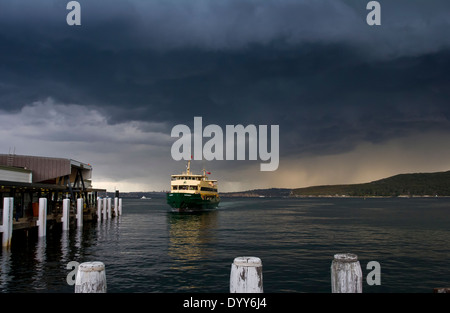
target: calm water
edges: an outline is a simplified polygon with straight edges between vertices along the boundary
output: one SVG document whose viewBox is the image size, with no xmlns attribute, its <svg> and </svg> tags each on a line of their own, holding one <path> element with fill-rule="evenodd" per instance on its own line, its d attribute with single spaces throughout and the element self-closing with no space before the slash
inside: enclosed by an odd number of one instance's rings
<svg viewBox="0 0 450 313">
<path fill-rule="evenodd" d="M 330 293 L 330 265 L 335 253 L 349 252 L 357 254 L 365 277 L 371 271 L 366 269 L 368 261 L 378 261 L 381 266 L 381 286 L 369 286 L 364 279 L 363 293 L 387 292 L 392 293 L 417 292 L 431 293 L 434 287 L 450 287 L 450 199 L 275 199 L 261 198 L 256 199 L 224 199 L 218 210 L 195 215 L 170 213 L 164 199 L 137 200 L 123 199 L 123 216 L 105 222 L 85 224 L 80 232 L 74 228 L 63 234 L 58 228 L 48 232 L 44 241 L 34 236 L 25 237 L 14 234 L 11 250 L 1 250 L 0 279 L 0 290 L 5 293 L 20 292 L 74 292 L 74 286 L 67 285 L 66 278 L 70 271 L 65 267 L 68 262 L 100 261 L 105 262 L 108 292 L 129 293 L 154 292 L 158 293 L 205 292 L 228 293 L 230 266 L 236 256 L 257 256 L 263 261 L 264 292 Z"/>
</svg>

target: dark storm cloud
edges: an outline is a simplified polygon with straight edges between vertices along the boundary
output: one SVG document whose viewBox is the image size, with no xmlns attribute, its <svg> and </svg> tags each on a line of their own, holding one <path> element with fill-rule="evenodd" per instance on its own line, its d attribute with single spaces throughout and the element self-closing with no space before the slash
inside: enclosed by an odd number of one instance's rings
<svg viewBox="0 0 450 313">
<path fill-rule="evenodd" d="M 82 9 L 82 27 L 66 26 L 66 1 L 9 1 L 0 5 L 0 39 L 2 43 L 0 75 L 0 107 L 15 111 L 28 104 L 51 97 L 62 103 L 72 103 L 95 108 L 109 118 L 111 124 L 132 120 L 166 123 L 167 127 L 180 123 L 193 123 L 193 116 L 204 116 L 204 124 L 280 124 L 282 154 L 319 153 L 335 153 L 350 149 L 360 141 L 381 142 L 389 138 L 429 129 L 448 130 L 449 111 L 447 101 L 450 95 L 449 79 L 450 57 L 448 51 L 450 40 L 448 35 L 450 3 L 446 1 L 382 1 L 382 26 L 370 27 L 365 23 L 367 1 L 320 1 L 287 0 L 273 1 L 244 0 L 210 1 L 203 0 L 181 1 L 162 0 L 156 1 L 80 1 Z"/>
</svg>

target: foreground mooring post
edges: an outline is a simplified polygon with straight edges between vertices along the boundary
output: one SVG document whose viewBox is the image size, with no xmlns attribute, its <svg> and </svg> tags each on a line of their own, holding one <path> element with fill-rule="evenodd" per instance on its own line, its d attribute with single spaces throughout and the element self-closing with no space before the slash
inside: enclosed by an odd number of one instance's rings
<svg viewBox="0 0 450 313">
<path fill-rule="evenodd" d="M 332 262 L 331 269 L 331 277 L 332 293 L 362 293 L 362 279 L 363 277 L 361 267 L 356 254 L 344 253 L 342 254 L 335 254 Z"/>
<path fill-rule="evenodd" d="M 230 293 L 263 293 L 263 285 L 262 264 L 261 259 L 256 257 L 236 257 L 231 267 L 230 282 Z"/>
<path fill-rule="evenodd" d="M 107 289 L 105 269 L 104 263 L 96 261 L 92 262 L 86 262 L 79 264 L 78 269 L 76 274 L 75 285 L 75 293 L 106 293 Z"/>
</svg>

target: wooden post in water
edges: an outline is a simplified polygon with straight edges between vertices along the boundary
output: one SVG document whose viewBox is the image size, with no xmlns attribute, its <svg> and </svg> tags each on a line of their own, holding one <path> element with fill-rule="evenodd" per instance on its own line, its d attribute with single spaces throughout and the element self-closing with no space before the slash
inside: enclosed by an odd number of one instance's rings
<svg viewBox="0 0 450 313">
<path fill-rule="evenodd" d="M 332 262 L 331 269 L 331 277 L 332 293 L 362 293 L 362 279 L 363 277 L 361 267 L 356 254 L 344 253 L 342 254 L 335 254 Z"/>
<path fill-rule="evenodd" d="M 102 203 L 103 201 L 103 220 L 107 220 L 107 201 L 106 197 L 104 197 Z"/>
<path fill-rule="evenodd" d="M 106 293 L 107 289 L 105 269 L 104 263 L 96 261 L 92 262 L 86 262 L 79 264 L 76 276 L 75 283 L 75 293 Z"/>
<path fill-rule="evenodd" d="M 111 214 L 111 198 L 109 197 L 107 197 L 107 201 L 108 213 L 108 219 L 111 219 L 112 215 Z"/>
<path fill-rule="evenodd" d="M 0 231 L 3 233 L 2 238 L 2 246 L 5 247 L 9 247 L 11 244 L 13 224 L 13 210 L 14 198 L 12 197 L 5 197 L 3 203 L 3 224 L 4 225 L 0 226 Z"/>
<path fill-rule="evenodd" d="M 445 288 L 446 287 L 442 288 L 433 288 L 433 293 L 450 293 L 450 288 Z"/>
<path fill-rule="evenodd" d="M 47 198 L 39 198 L 39 216 L 37 221 L 36 224 L 38 227 L 38 237 L 45 237 L 46 235 L 47 212 Z"/>
<path fill-rule="evenodd" d="M 119 200 L 119 208 L 118 209 L 119 215 L 122 215 L 122 198 L 119 198 L 118 202 Z"/>
<path fill-rule="evenodd" d="M 114 200 L 114 214 L 116 218 L 118 215 L 118 197 L 115 197 Z"/>
<path fill-rule="evenodd" d="M 103 202 L 101 198 L 99 196 L 97 199 L 97 218 L 98 222 L 100 222 L 102 217 L 101 218 L 102 212 L 102 204 Z"/>
<path fill-rule="evenodd" d="M 69 230 L 69 225 L 70 199 L 63 199 L 63 208 L 61 222 L 62 220 L 62 231 Z"/>
<path fill-rule="evenodd" d="M 256 257 L 236 257 L 231 267 L 230 282 L 230 293 L 263 293 L 263 285 L 262 264 L 261 259 Z"/>
<path fill-rule="evenodd" d="M 77 212 L 76 216 L 77 222 L 77 227 L 79 227 L 79 228 L 83 226 L 83 198 L 78 198 L 77 201 Z"/>
</svg>

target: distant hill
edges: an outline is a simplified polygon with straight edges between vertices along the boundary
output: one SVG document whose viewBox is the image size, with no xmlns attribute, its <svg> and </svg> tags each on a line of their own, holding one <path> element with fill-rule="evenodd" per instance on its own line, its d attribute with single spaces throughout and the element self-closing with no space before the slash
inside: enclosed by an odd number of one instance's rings
<svg viewBox="0 0 450 313">
<path fill-rule="evenodd" d="M 223 197 L 288 197 L 291 193 L 291 189 L 279 188 L 272 188 L 268 189 L 257 189 L 239 192 L 228 192 L 224 193 L 220 192 L 220 196 Z"/>
<path fill-rule="evenodd" d="M 450 196 L 450 171 L 445 172 L 423 173 L 401 174 L 368 183 L 340 185 L 329 185 L 315 186 L 303 188 L 292 189 L 291 196 L 296 197 L 319 196 L 338 196 L 361 197 L 371 197 L 380 196 L 387 197 L 410 196 Z"/>
<path fill-rule="evenodd" d="M 347 197 L 396 197 L 403 196 L 407 197 L 412 196 L 450 196 L 450 171 L 445 172 L 425 173 L 401 174 L 367 183 L 355 184 L 327 185 L 291 189 L 283 188 L 257 189 L 245 191 L 233 192 L 218 192 L 222 198 L 232 197 L 330 197 L 328 196 Z M 166 192 L 121 192 L 120 196 L 126 198 L 140 198 L 144 196 L 148 198 L 162 198 L 166 196 Z M 114 193 L 108 193 L 109 196 L 114 197 Z"/>
</svg>

